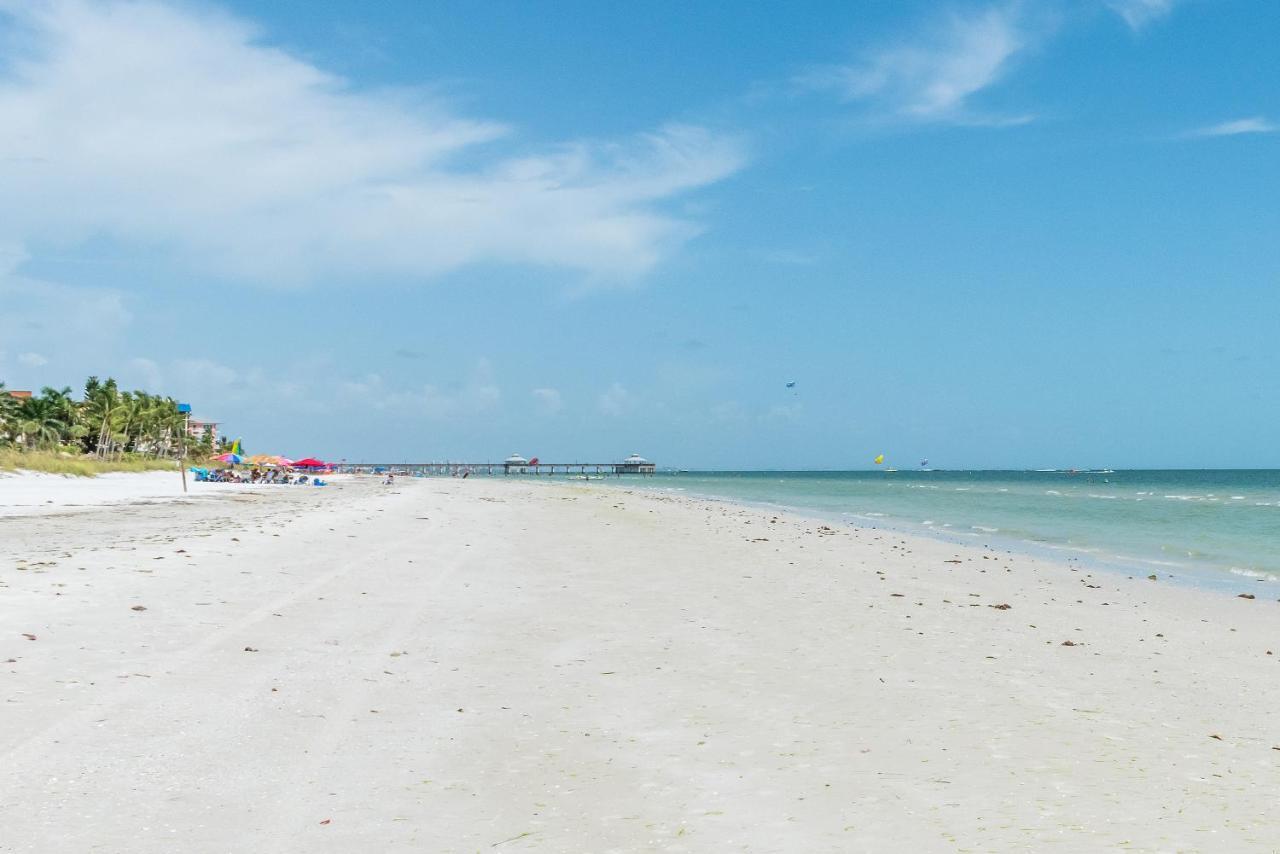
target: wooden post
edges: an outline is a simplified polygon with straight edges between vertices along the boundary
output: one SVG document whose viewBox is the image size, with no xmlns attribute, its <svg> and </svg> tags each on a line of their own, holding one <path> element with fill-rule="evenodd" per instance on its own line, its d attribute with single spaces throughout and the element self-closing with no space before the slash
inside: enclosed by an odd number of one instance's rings
<svg viewBox="0 0 1280 854">
<path fill-rule="evenodd" d="M 186 457 L 186 441 L 189 437 L 189 429 L 190 413 L 188 412 L 184 421 L 184 433 L 180 440 L 180 454 L 178 462 L 181 474 L 184 495 L 188 492 L 185 461 Z"/>
</svg>

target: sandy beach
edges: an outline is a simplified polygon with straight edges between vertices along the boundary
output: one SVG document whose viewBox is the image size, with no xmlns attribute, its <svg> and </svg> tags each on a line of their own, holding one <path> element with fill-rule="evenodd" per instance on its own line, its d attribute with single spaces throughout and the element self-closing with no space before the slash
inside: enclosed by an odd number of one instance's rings
<svg viewBox="0 0 1280 854">
<path fill-rule="evenodd" d="M 212 498 L 243 488 L 233 484 L 221 484 L 216 492 L 195 484 L 192 476 L 188 475 L 187 491 L 184 491 L 180 473 L 176 468 L 173 472 L 109 473 L 93 477 L 71 477 L 35 472 L 0 473 L 0 517 L 37 515 L 126 503 L 180 500 L 192 501 Z"/>
<path fill-rule="evenodd" d="M 1280 776 L 1279 604 L 1261 592 L 1251 600 L 1000 552 L 823 523 L 734 505 L 605 487 L 474 479 L 380 482 L 356 477 L 327 488 L 205 489 L 200 499 L 111 504 L 0 518 L 0 755 L 0 849 L 7 852 L 448 851 L 1272 851 L 1280 834 L 1274 799 Z"/>
</svg>

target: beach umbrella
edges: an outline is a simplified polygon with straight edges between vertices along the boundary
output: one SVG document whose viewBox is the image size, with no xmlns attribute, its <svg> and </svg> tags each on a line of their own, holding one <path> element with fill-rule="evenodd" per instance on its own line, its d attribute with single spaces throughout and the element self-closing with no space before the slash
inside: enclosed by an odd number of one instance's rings
<svg viewBox="0 0 1280 854">
<path fill-rule="evenodd" d="M 227 463 L 235 464 L 239 464 L 243 462 L 243 458 L 239 455 L 234 453 L 226 453 L 215 457 L 214 458 L 215 460 Z"/>
<path fill-rule="evenodd" d="M 294 467 L 313 468 L 325 468 L 330 466 L 324 461 L 310 457 L 294 461 L 292 464 Z"/>
</svg>

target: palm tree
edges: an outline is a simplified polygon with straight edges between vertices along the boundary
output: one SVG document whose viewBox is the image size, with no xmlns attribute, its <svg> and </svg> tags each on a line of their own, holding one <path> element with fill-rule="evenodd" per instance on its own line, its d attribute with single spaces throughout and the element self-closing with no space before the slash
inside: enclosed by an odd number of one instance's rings
<svg viewBox="0 0 1280 854">
<path fill-rule="evenodd" d="M 98 457 L 104 458 L 110 451 L 110 439 L 115 423 L 119 418 L 120 395 L 115 380 L 109 377 L 105 383 L 100 383 L 96 376 L 91 376 L 86 383 L 83 407 L 87 421 L 92 429 L 96 430 L 96 441 L 93 446 Z"/>
<path fill-rule="evenodd" d="M 138 390 L 122 393 L 114 379 L 99 380 L 96 375 L 86 380 L 82 401 L 75 400 L 70 387 L 59 389 L 44 386 L 38 397 L 19 400 L 7 393 L 4 384 L 0 382 L 0 444 L 15 443 L 28 450 L 37 447 L 55 448 L 61 443 L 76 445 L 85 453 L 93 453 L 99 458 L 124 457 L 126 453 L 181 458 L 186 449 L 202 448 L 212 453 L 211 437 L 191 437 L 186 434 L 187 422 L 175 399 Z"/>
<path fill-rule="evenodd" d="M 4 383 L 0 381 L 0 441 L 10 441 L 18 431 L 17 422 L 18 413 L 20 409 L 20 403 L 18 399 L 11 396 L 5 387 Z"/>
<path fill-rule="evenodd" d="M 19 426 L 25 444 L 29 447 L 40 445 L 50 447 L 56 446 L 67 425 L 60 419 L 57 404 L 44 396 L 29 398 L 23 401 L 19 413 Z"/>
<path fill-rule="evenodd" d="M 47 386 L 41 389 L 40 399 L 48 404 L 50 409 L 61 423 L 59 439 L 71 439 L 69 429 L 75 425 L 79 414 L 79 406 L 73 398 L 71 387 L 65 387 L 60 390 Z"/>
</svg>

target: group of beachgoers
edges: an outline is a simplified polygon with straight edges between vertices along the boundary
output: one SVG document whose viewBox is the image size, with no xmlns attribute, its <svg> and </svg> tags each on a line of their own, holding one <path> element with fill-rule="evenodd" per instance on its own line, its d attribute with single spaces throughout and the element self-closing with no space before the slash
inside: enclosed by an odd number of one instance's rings
<svg viewBox="0 0 1280 854">
<path fill-rule="evenodd" d="M 313 477 L 305 474 L 297 474 L 277 469 L 253 469 L 246 473 L 229 469 L 214 469 L 192 468 L 198 482 L 277 485 L 305 485 L 324 486 L 328 483 L 317 476 Z"/>
</svg>

